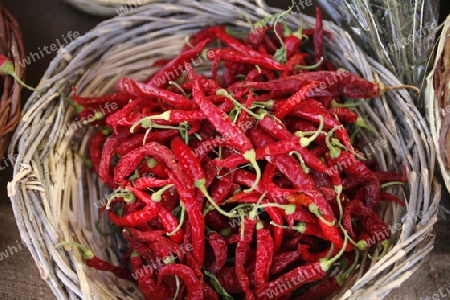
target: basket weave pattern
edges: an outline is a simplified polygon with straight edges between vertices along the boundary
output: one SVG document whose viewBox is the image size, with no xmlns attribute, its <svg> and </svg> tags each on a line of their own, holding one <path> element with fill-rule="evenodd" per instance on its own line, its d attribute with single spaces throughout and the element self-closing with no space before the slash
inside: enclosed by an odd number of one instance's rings
<svg viewBox="0 0 450 300">
<path fill-rule="evenodd" d="M 159 0 L 63 0 L 70 4 L 87 13 L 99 16 L 112 16 L 124 13 L 132 9 L 145 4 L 156 2 Z"/>
<path fill-rule="evenodd" d="M 1 94 L 0 103 L 0 157 L 3 157 L 11 137 L 11 133 L 15 128 L 19 121 L 20 115 L 20 96 L 21 86 L 11 76 L 0 77 Z M 9 58 L 13 63 L 18 76 L 22 78 L 24 73 L 24 69 L 20 63 L 24 58 L 24 50 L 22 36 L 18 23 L 2 4 L 0 4 L 0 54 L 1 54 Z"/>
<path fill-rule="evenodd" d="M 55 250 L 53 246 L 60 241 L 77 241 L 89 247 L 100 257 L 118 265 L 120 258 L 120 250 L 124 248 L 124 242 L 116 236 L 102 236 L 97 232 L 95 224 L 98 219 L 96 203 L 102 202 L 108 191 L 75 154 L 74 150 L 86 155 L 90 132 L 88 128 L 77 126 L 72 108 L 62 101 L 58 93 L 61 88 L 68 94 L 71 86 L 76 85 L 82 96 L 103 94 L 111 90 L 118 79 L 125 76 L 141 81 L 155 70 L 147 68 L 156 60 L 169 57 L 180 49 L 186 35 L 192 34 L 204 26 L 223 23 L 241 27 L 249 27 L 245 20 L 246 15 L 254 22 L 279 11 L 268 7 L 261 1 L 234 0 L 228 1 L 211 0 L 206 2 L 180 1 L 176 5 L 156 3 L 134 9 L 129 13 L 104 22 L 66 47 L 71 56 L 60 54 L 54 59 L 41 82 L 41 94 L 34 93 L 26 103 L 24 115 L 13 138 L 10 150 L 19 153 L 9 191 L 20 232 L 41 271 L 42 276 L 59 299 L 136 299 L 140 297 L 136 286 L 85 266 L 78 251 Z M 432 248 L 434 239 L 433 228 L 440 196 L 440 189 L 433 179 L 435 152 L 430 133 L 407 91 L 392 91 L 381 98 L 369 100 L 359 107 L 359 112 L 378 133 L 376 137 L 368 133 L 362 133 L 364 145 L 372 150 L 371 158 L 376 159 L 383 170 L 401 171 L 402 165 L 407 165 L 409 183 L 404 186 L 393 187 L 392 192 L 407 201 L 405 207 L 390 203 L 382 203 L 380 211 L 387 224 L 399 225 L 393 234 L 393 248 L 380 261 L 373 261 L 367 258 L 362 261 L 361 266 L 344 284 L 336 299 L 373 299 L 382 298 L 408 278 L 419 267 L 419 263 Z M 343 30 L 331 23 L 324 23 L 325 27 L 335 38 L 326 42 L 326 58 L 347 69 L 373 81 L 378 80 L 390 85 L 401 84 L 394 76 L 375 61 L 368 59 Z M 299 14 L 291 14 L 285 20 L 293 29 L 300 26 Z M 314 19 L 302 15 L 303 27 L 314 27 Z M 374 147 L 378 141 L 386 141 L 386 148 Z M 100 221 L 100 227 L 107 231 L 105 218 Z"/>
</svg>

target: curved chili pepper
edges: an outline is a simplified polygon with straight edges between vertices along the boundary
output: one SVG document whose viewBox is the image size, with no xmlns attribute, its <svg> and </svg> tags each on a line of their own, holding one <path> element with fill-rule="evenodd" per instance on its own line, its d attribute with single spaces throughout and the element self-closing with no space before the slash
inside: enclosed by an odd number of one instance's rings
<svg viewBox="0 0 450 300">
<path fill-rule="evenodd" d="M 305 284 L 317 281 L 321 279 L 326 276 L 328 269 L 319 262 L 315 262 L 307 265 L 295 268 L 295 269 L 284 274 L 267 284 L 262 288 L 257 291 L 257 295 L 258 299 L 278 299 L 283 296 L 288 294 Z"/>
<path fill-rule="evenodd" d="M 220 234 L 216 233 L 210 233 L 208 236 L 208 241 L 212 248 L 214 253 L 215 259 L 213 263 L 208 269 L 209 269 L 211 273 L 216 273 L 218 272 L 225 266 L 227 258 L 228 250 L 227 244 L 225 240 Z"/>
<path fill-rule="evenodd" d="M 126 181 L 126 177 L 129 176 L 136 167 L 144 158 L 148 156 L 152 156 L 161 159 L 175 175 L 180 180 L 182 181 L 183 185 L 192 190 L 193 188 L 189 183 L 183 172 L 180 167 L 176 162 L 176 160 L 172 152 L 166 147 L 160 144 L 153 142 L 151 142 L 128 153 L 122 157 L 119 161 L 117 165 L 114 169 L 114 180 L 117 182 L 122 182 Z"/>
<path fill-rule="evenodd" d="M 379 202 L 380 190 L 380 183 L 378 179 L 374 173 L 354 156 L 354 154 L 347 152 L 342 151 L 340 155 L 337 159 L 331 159 L 330 163 L 334 165 L 338 168 L 342 169 L 350 176 L 357 177 L 361 183 L 364 183 L 365 197 L 365 202 L 368 206 L 372 208 L 376 206 Z"/>
<path fill-rule="evenodd" d="M 168 275 L 172 275 L 180 277 L 185 283 L 187 288 L 186 300 L 193 300 L 204 299 L 203 288 L 203 284 L 197 278 L 192 270 L 188 267 L 184 265 L 180 264 L 170 264 L 162 267 L 159 271 L 157 285 L 160 285 L 163 277 Z"/>
<path fill-rule="evenodd" d="M 225 113 L 217 108 L 215 105 L 207 101 L 202 92 L 198 80 L 195 80 L 193 88 L 193 93 L 195 102 L 207 117 L 208 119 L 220 133 L 228 139 L 228 143 L 242 153 L 255 169 L 257 175 L 257 179 L 255 182 L 255 187 L 259 180 L 261 175 L 261 171 L 257 163 L 255 151 L 251 142 L 237 125 L 233 123 Z M 255 188 L 253 186 L 250 190 Z"/>
<path fill-rule="evenodd" d="M 103 145 L 105 142 L 107 138 L 102 132 L 103 131 L 97 131 L 91 138 L 89 144 L 89 157 L 91 161 L 94 172 L 98 174 L 99 172 L 99 167 L 101 162 Z"/>
<path fill-rule="evenodd" d="M 228 45 L 233 50 L 238 52 L 242 56 L 248 56 L 257 59 L 257 61 L 263 62 L 274 67 L 278 67 L 274 70 L 286 70 L 286 66 L 284 66 L 277 62 L 271 57 L 269 55 L 265 55 L 243 44 L 239 41 L 227 35 L 223 28 L 219 27 L 215 27 L 215 32 L 217 36 L 220 40 Z"/>
<path fill-rule="evenodd" d="M 116 85 L 116 90 L 121 91 L 127 92 L 134 95 L 139 96 L 144 96 L 157 97 L 166 103 L 178 109 L 190 109 L 193 107 L 193 103 L 188 99 L 182 95 L 173 93 L 173 92 L 135 81 L 129 78 L 121 78 Z"/>
<path fill-rule="evenodd" d="M 157 72 L 153 77 L 147 84 L 163 89 L 167 87 L 170 81 L 175 81 L 180 76 L 172 76 L 175 78 L 169 78 L 168 74 L 174 75 L 174 73 L 178 75 L 178 70 L 181 70 L 180 75 L 181 75 L 184 64 L 198 57 L 201 53 L 205 47 L 210 41 L 210 39 L 205 39 L 194 46 L 190 49 L 185 51 L 181 54 L 177 56 Z"/>
<path fill-rule="evenodd" d="M 193 255 L 195 259 L 199 266 L 202 266 L 204 261 L 205 241 L 204 242 L 205 222 L 202 213 L 201 209 L 201 205 L 195 198 L 193 193 L 187 186 L 183 185 L 181 181 L 179 181 L 175 174 L 168 170 L 169 177 L 173 182 L 180 195 L 180 200 L 183 204 L 186 209 L 190 222 L 192 225 Z"/>
<path fill-rule="evenodd" d="M 118 155 L 123 156 L 129 152 L 143 145 L 145 136 L 145 143 L 154 142 L 158 142 L 162 143 L 163 142 L 171 139 L 179 134 L 178 130 L 171 129 L 165 130 L 159 130 L 155 129 L 157 130 L 152 130 L 149 134 L 145 135 L 146 134 L 139 134 L 128 137 L 122 141 L 120 147 L 118 147 L 117 152 Z"/>
<path fill-rule="evenodd" d="M 243 292 L 245 292 L 244 291 L 241 286 L 240 282 L 237 276 L 236 275 L 235 268 L 233 267 L 226 267 L 222 269 L 216 274 L 216 276 L 219 281 L 221 285 L 228 293 L 233 294 L 239 294 Z"/>
</svg>

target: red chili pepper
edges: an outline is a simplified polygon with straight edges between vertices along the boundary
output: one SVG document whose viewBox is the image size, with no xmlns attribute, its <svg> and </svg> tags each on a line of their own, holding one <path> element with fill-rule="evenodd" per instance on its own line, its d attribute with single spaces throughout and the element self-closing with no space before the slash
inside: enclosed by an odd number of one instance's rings
<svg viewBox="0 0 450 300">
<path fill-rule="evenodd" d="M 94 255 L 93 251 L 82 245 L 78 243 L 72 242 L 63 242 L 56 245 L 55 247 L 58 247 L 68 245 L 75 246 L 79 248 L 82 252 L 82 257 L 85 262 L 87 266 L 94 268 L 100 271 L 107 271 L 112 273 L 118 277 L 122 279 L 126 279 L 132 281 L 133 278 L 128 270 L 122 267 L 113 266 L 110 263 L 99 258 Z"/>
<path fill-rule="evenodd" d="M 102 131 L 98 131 L 91 137 L 89 147 L 89 157 L 92 163 L 92 165 L 94 172 L 98 174 L 99 172 L 99 168 L 102 156 L 102 149 L 103 145 L 105 142 L 107 137 L 104 135 Z"/>
<path fill-rule="evenodd" d="M 176 178 L 176 174 L 174 174 L 168 170 L 169 177 L 173 182 L 180 195 L 180 200 L 183 204 L 186 209 L 190 222 L 192 225 L 193 255 L 195 259 L 199 266 L 203 266 L 204 259 L 205 243 L 204 239 L 205 225 L 205 221 L 201 209 L 201 204 L 197 202 L 191 189 Z"/>
<path fill-rule="evenodd" d="M 319 62 L 323 57 L 323 52 L 324 48 L 323 44 L 324 40 L 324 33 L 322 16 L 321 11 L 319 7 L 316 7 L 316 15 L 315 28 L 313 41 L 314 43 L 315 63 Z"/>
<path fill-rule="evenodd" d="M 208 236 L 208 240 L 213 250 L 215 259 L 211 266 L 210 265 L 208 269 L 209 269 L 211 273 L 216 273 L 218 272 L 225 266 L 227 258 L 228 251 L 227 244 L 225 240 L 220 234 L 216 233 L 210 233 Z"/>
<path fill-rule="evenodd" d="M 108 210 L 108 215 L 111 220 L 116 226 L 123 227 L 135 226 L 147 223 L 148 222 L 157 215 L 159 210 L 159 206 L 155 204 L 148 204 L 141 210 L 131 213 L 122 217 L 118 217 L 112 210 Z"/>
<path fill-rule="evenodd" d="M 265 26 L 263 27 L 257 27 L 252 29 L 249 33 L 246 40 L 245 44 L 249 45 L 252 48 L 256 50 L 263 41 L 267 31 L 273 28 L 273 26 Z"/>
<path fill-rule="evenodd" d="M 157 97 L 161 100 L 177 109 L 191 109 L 194 104 L 182 95 L 173 93 L 173 92 L 135 81 L 129 78 L 122 78 L 117 82 L 116 86 L 116 90 L 121 91 L 127 92 L 133 95 L 144 97 Z"/>
<path fill-rule="evenodd" d="M 257 289 L 261 287 L 269 281 L 269 272 L 271 268 L 273 255 L 274 255 L 274 243 L 268 229 L 261 228 L 257 228 L 257 246 L 255 270 L 255 288 Z"/>
<path fill-rule="evenodd" d="M 210 191 L 211 197 L 219 206 L 225 201 L 227 197 L 232 191 L 233 177 L 233 173 L 229 172 L 225 175 L 220 177 L 220 179 L 213 182 L 211 186 L 211 190 Z"/>
<path fill-rule="evenodd" d="M 273 257 L 273 261 L 270 270 L 270 275 L 274 276 L 282 272 L 291 264 L 296 262 L 301 259 L 302 249 L 302 247 L 298 247 L 298 249 L 293 251 L 285 252 L 278 254 Z"/>
<path fill-rule="evenodd" d="M 256 299 L 250 287 L 250 283 L 249 278 L 246 273 L 244 266 L 247 259 L 247 253 L 250 247 L 250 243 L 251 243 L 253 239 L 252 237 L 256 226 L 257 220 L 252 220 L 246 217 L 242 225 L 240 226 L 244 226 L 244 234 L 242 238 L 238 241 L 236 249 L 235 262 L 235 271 L 240 285 L 245 293 L 246 300 Z"/>
<path fill-rule="evenodd" d="M 161 159 L 167 166 L 184 185 L 188 188 L 193 189 L 193 187 L 189 185 L 188 181 L 180 167 L 176 162 L 175 158 L 171 151 L 166 147 L 155 142 L 151 142 L 128 153 L 122 157 L 119 161 L 117 165 L 114 169 L 114 180 L 117 182 L 126 182 L 126 179 L 145 157 L 150 156 Z"/>
<path fill-rule="evenodd" d="M 271 56 L 263 54 L 243 44 L 239 41 L 227 35 L 223 28 L 216 27 L 215 33 L 220 40 L 228 45 L 232 49 L 237 52 L 241 54 L 241 56 L 245 55 L 246 56 L 252 57 L 260 61 L 267 63 L 268 65 L 277 66 L 277 70 L 286 70 L 286 66 L 284 66 L 274 60 Z"/>
<path fill-rule="evenodd" d="M 287 295 L 296 289 L 308 283 L 315 282 L 323 278 L 327 273 L 328 267 L 323 265 L 319 262 L 315 262 L 307 265 L 295 268 L 295 269 L 284 274 L 267 284 L 262 288 L 257 291 L 257 295 L 258 299 L 278 299 L 283 296 Z"/>
<path fill-rule="evenodd" d="M 275 91 L 281 91 L 292 94 L 298 91 L 301 87 L 314 81 L 319 83 L 317 87 L 308 93 L 308 97 L 312 98 L 317 97 L 330 97 L 343 96 L 351 98 L 377 98 L 394 87 L 388 87 L 379 82 L 370 82 L 354 74 L 347 71 L 318 71 L 316 72 L 310 72 L 302 73 L 266 82 L 244 82 L 237 85 L 240 88 L 252 88 L 256 90 Z"/>
<path fill-rule="evenodd" d="M 73 92 L 72 96 L 75 101 L 80 105 L 85 106 L 97 106 L 101 104 L 112 103 L 116 103 L 116 105 L 123 107 L 131 100 L 132 100 L 136 97 L 128 93 L 119 92 L 117 93 L 113 93 L 106 95 L 98 97 L 81 97 L 77 96 L 77 90 L 76 85 L 72 87 Z"/>
<path fill-rule="evenodd" d="M 380 200 L 383 201 L 390 201 L 395 202 L 403 206 L 405 206 L 405 203 L 395 196 L 391 194 L 387 193 L 380 193 Z"/>
<path fill-rule="evenodd" d="M 205 39 L 197 44 L 192 48 L 183 52 L 168 63 L 156 73 L 153 77 L 147 84 L 156 87 L 163 89 L 169 86 L 169 81 L 175 81 L 183 72 L 184 63 L 190 62 L 199 56 L 205 47 L 210 41 L 210 39 Z M 176 76 L 173 76 L 175 72 Z M 169 74 L 172 75 L 169 78 Z"/>
<path fill-rule="evenodd" d="M 362 243 L 361 247 L 365 249 L 378 242 L 388 239 L 391 233 L 389 227 L 385 223 L 372 209 L 365 205 L 359 200 L 353 200 L 346 206 L 344 210 L 343 223 L 344 227 L 349 233 L 351 237 L 355 237 L 356 235 L 354 232 L 351 221 L 351 215 L 354 214 L 356 215 L 362 224 L 362 226 L 370 235 L 370 237 Z"/>
<path fill-rule="evenodd" d="M 341 286 L 338 282 L 335 276 L 331 276 L 321 281 L 317 284 L 311 287 L 306 291 L 299 296 L 293 299 L 298 300 L 322 300 L 326 298 L 330 295 L 331 295 L 338 290 Z"/>
<path fill-rule="evenodd" d="M 179 131 L 174 129 L 162 130 L 154 129 L 147 135 L 143 134 L 133 135 L 127 138 L 122 141 L 120 147 L 118 147 L 117 152 L 118 155 L 123 156 L 129 152 L 143 145 L 145 136 L 145 143 L 153 142 L 157 142 L 162 143 L 173 138 L 178 135 L 179 135 Z"/>
<path fill-rule="evenodd" d="M 358 119 L 358 114 L 351 110 L 345 107 L 334 107 L 328 110 L 328 111 L 330 115 L 335 116 L 336 116 L 341 123 L 354 124 Z"/>
<path fill-rule="evenodd" d="M 225 27 L 222 25 L 218 25 L 220 26 L 216 26 L 208 27 L 204 29 L 199 31 L 188 38 L 188 43 L 184 44 L 184 45 L 180 52 L 182 54 L 206 39 L 212 39 L 216 37 L 216 28 L 219 27 Z"/>
<path fill-rule="evenodd" d="M 376 206 L 379 202 L 380 188 L 380 183 L 378 179 L 374 173 L 354 156 L 354 154 L 347 152 L 341 152 L 340 156 L 336 159 L 330 160 L 330 163 L 337 167 L 338 169 L 342 169 L 346 172 L 348 176 L 353 176 L 359 178 L 360 182 L 364 183 L 365 197 L 365 202 L 368 206 L 372 208 Z"/>
<path fill-rule="evenodd" d="M 183 280 L 187 287 L 186 300 L 193 300 L 204 299 L 203 288 L 203 284 L 198 279 L 193 271 L 188 267 L 184 265 L 174 263 L 176 264 L 171 264 L 163 266 L 159 271 L 158 277 L 157 284 L 160 285 L 163 277 L 168 275 L 172 275 L 180 277 Z"/>
<path fill-rule="evenodd" d="M 166 179 L 157 179 L 153 177 L 143 177 L 135 179 L 132 183 L 133 187 L 134 187 L 141 190 L 149 188 L 159 187 L 163 187 L 171 183 L 170 182 L 170 181 Z"/>
<path fill-rule="evenodd" d="M 258 183 L 261 175 L 261 171 L 257 163 L 255 151 L 251 142 L 237 125 L 232 122 L 227 115 L 213 104 L 207 101 L 202 92 L 199 81 L 195 80 L 193 88 L 193 95 L 196 103 L 206 116 L 211 123 L 221 134 L 227 138 L 229 144 L 236 149 L 241 152 L 254 168 L 257 174 L 257 179 L 254 186 Z"/>
<path fill-rule="evenodd" d="M 292 35 L 287 37 L 286 37 L 284 41 L 286 52 L 286 56 L 288 60 L 295 55 L 298 54 L 301 43 L 302 41 L 296 36 Z"/>
<path fill-rule="evenodd" d="M 228 293 L 233 294 L 239 294 L 243 292 L 245 292 L 244 291 L 241 286 L 240 282 L 237 276 L 236 275 L 235 268 L 233 267 L 226 267 L 222 269 L 216 274 L 216 276 L 220 284 Z"/>
<path fill-rule="evenodd" d="M 282 65 L 274 60 L 272 58 L 260 55 L 258 56 L 250 56 L 244 55 L 240 52 L 234 51 L 230 49 L 218 48 L 220 49 L 216 49 L 208 50 L 207 55 L 207 59 L 211 61 L 218 59 L 225 61 L 235 62 L 248 64 L 252 65 L 256 65 L 272 70 L 281 71 L 288 70 L 286 66 Z"/>
<path fill-rule="evenodd" d="M 293 108 L 303 100 L 306 98 L 308 92 L 312 91 L 310 90 L 318 83 L 314 81 L 304 86 L 297 92 L 284 102 L 282 106 L 275 112 L 274 116 L 280 120 L 284 118 Z"/>
</svg>

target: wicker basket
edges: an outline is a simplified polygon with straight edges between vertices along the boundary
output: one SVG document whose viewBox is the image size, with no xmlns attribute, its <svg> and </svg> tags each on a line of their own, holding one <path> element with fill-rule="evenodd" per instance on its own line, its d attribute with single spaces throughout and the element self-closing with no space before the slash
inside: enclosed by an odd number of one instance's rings
<svg viewBox="0 0 450 300">
<path fill-rule="evenodd" d="M 139 6 L 150 3 L 154 2 L 158 2 L 158 0 L 63 0 L 84 12 L 97 16 L 110 17 L 116 15 L 120 15 L 125 13 Z"/>
<path fill-rule="evenodd" d="M 450 80 L 450 15 L 444 23 L 443 27 L 436 50 L 436 57 L 433 65 L 433 69 L 430 73 L 426 80 L 426 97 L 430 100 L 426 102 L 426 112 L 435 145 L 437 149 L 437 154 L 438 162 L 446 187 L 450 192 L 450 158 L 448 151 L 450 144 Z"/>
<path fill-rule="evenodd" d="M 254 22 L 278 11 L 265 5 L 262 1 L 233 0 L 228 2 L 217 0 L 210 0 L 200 3 L 193 1 L 180 1 L 176 5 L 156 3 L 137 8 L 127 14 L 104 22 L 66 47 L 67 52 L 59 55 L 54 59 L 41 82 L 41 94 L 34 93 L 27 102 L 22 120 L 13 138 L 11 152 L 19 152 L 18 161 L 14 167 L 14 177 L 8 188 L 21 235 L 41 271 L 42 278 L 46 280 L 58 299 L 137 299 L 141 296 L 134 285 L 85 266 L 78 251 L 54 250 L 54 244 L 63 241 L 77 241 L 93 249 L 98 256 L 117 264 L 125 243 L 116 236 L 102 236 L 96 231 L 97 205 L 108 191 L 98 178 L 89 171 L 72 149 L 85 154 L 91 131 L 74 123 L 74 110 L 58 96 L 58 88 L 70 93 L 70 86 L 76 85 L 83 95 L 99 95 L 111 90 L 119 77 L 127 76 L 137 80 L 146 78 L 153 70 L 148 68 L 154 61 L 178 52 L 186 36 L 207 25 L 225 23 L 247 28 L 246 15 Z M 400 171 L 404 163 L 408 170 L 409 183 L 391 191 L 407 202 L 406 207 L 384 202 L 380 211 L 384 219 L 393 226 L 393 245 L 388 254 L 378 261 L 373 261 L 366 257 L 356 272 L 349 277 L 335 299 L 375 299 L 384 297 L 416 271 L 425 255 L 433 248 L 434 235 L 433 230 L 440 197 L 440 188 L 433 178 L 435 155 L 432 139 L 424 120 L 414 105 L 408 92 L 402 90 L 389 93 L 379 99 L 370 100 L 358 109 L 370 125 L 378 131 L 378 137 L 367 133 L 362 136 L 366 149 L 371 149 L 371 158 L 376 159 L 383 170 Z M 331 23 L 325 23 L 325 27 L 335 38 L 326 42 L 327 59 L 370 80 L 380 80 L 391 85 L 401 84 L 392 74 L 362 52 L 342 29 Z M 291 13 L 285 20 L 293 28 L 298 28 L 301 18 L 304 26 L 313 27 L 315 19 Z M 377 147 L 380 141 L 385 141 L 386 148 Z M 106 219 L 99 226 L 106 226 Z"/>
<path fill-rule="evenodd" d="M 21 85 L 9 76 L 0 77 L 2 87 L 0 103 L 0 159 L 4 155 L 9 143 L 11 137 L 11 133 L 15 128 L 19 121 L 20 115 L 20 97 Z M 22 36 L 18 23 L 5 7 L 0 2 L 0 54 L 8 57 L 13 63 L 16 71 L 19 77 L 22 78 L 24 73 L 24 67 L 20 64 L 25 57 Z"/>
</svg>

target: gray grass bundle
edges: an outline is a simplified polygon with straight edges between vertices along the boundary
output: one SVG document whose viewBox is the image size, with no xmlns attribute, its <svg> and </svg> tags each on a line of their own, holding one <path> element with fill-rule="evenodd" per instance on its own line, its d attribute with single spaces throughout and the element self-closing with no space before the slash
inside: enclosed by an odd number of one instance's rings
<svg viewBox="0 0 450 300">
<path fill-rule="evenodd" d="M 426 74 L 428 60 L 434 44 L 434 37 L 437 30 L 440 0 L 319 0 L 320 5 L 331 15 L 333 21 L 347 29 L 353 38 L 371 57 L 375 59 L 388 69 L 406 84 L 412 84 L 423 88 L 423 81 Z M 424 99 L 420 97 L 419 107 L 423 108 Z"/>
<path fill-rule="evenodd" d="M 97 207 L 105 203 L 105 195 L 108 191 L 75 153 L 86 154 L 91 131 L 74 122 L 74 111 L 59 95 L 60 89 L 68 93 L 74 84 L 83 95 L 101 95 L 111 90 L 118 79 L 125 76 L 141 81 L 154 71 L 148 67 L 156 60 L 176 54 L 184 42 L 184 37 L 206 26 L 224 23 L 241 28 L 249 28 L 246 18 L 254 22 L 279 11 L 265 5 L 261 0 L 234 0 L 228 1 L 211 0 L 202 2 L 180 1 L 175 4 L 156 3 L 132 10 L 127 14 L 104 22 L 66 47 L 51 63 L 40 84 L 41 94 L 34 93 L 27 102 L 9 151 L 19 153 L 14 169 L 14 176 L 8 190 L 21 235 L 41 271 L 42 278 L 46 280 L 58 299 L 137 299 L 141 296 L 133 284 L 84 266 L 78 250 L 53 249 L 55 244 L 62 241 L 76 241 L 88 246 L 100 257 L 118 265 L 125 244 L 117 235 L 103 236 L 96 230 Z M 369 259 L 366 252 L 360 266 L 345 283 L 335 299 L 373 299 L 382 298 L 408 278 L 419 266 L 423 258 L 432 249 L 434 239 L 433 226 L 440 197 L 440 189 L 433 179 L 435 156 L 431 135 L 407 91 L 393 91 L 378 99 L 369 100 L 359 107 L 359 111 L 379 134 L 362 133 L 363 149 L 372 149 L 370 158 L 375 159 L 383 170 L 401 171 L 403 163 L 407 166 L 409 182 L 403 186 L 391 187 L 393 193 L 406 201 L 405 208 L 393 203 L 383 202 L 379 210 L 385 221 L 393 227 L 393 245 L 387 255 L 378 261 Z M 379 80 L 390 85 L 400 85 L 399 80 L 378 63 L 366 57 L 344 30 L 326 21 L 325 26 L 336 38 L 326 41 L 326 58 L 340 66 L 371 80 Z M 293 28 L 298 28 L 302 19 L 305 27 L 314 27 L 314 18 L 292 13 L 286 16 L 285 21 Z M 103 217 L 98 226 L 107 232 L 107 220 Z M 386 147 L 378 147 L 381 140 Z"/>
<path fill-rule="evenodd" d="M 435 60 L 432 66 L 432 70 L 426 78 L 426 84 L 425 95 L 428 100 L 426 104 L 426 115 L 429 122 L 431 132 L 433 136 L 433 140 L 437 149 L 437 155 L 439 167 L 447 188 L 450 192 L 450 155 L 448 150 L 450 149 L 450 59 L 450 17 L 447 17 L 438 40 L 435 56 Z"/>
</svg>

